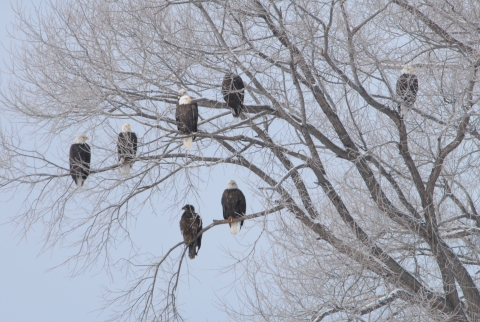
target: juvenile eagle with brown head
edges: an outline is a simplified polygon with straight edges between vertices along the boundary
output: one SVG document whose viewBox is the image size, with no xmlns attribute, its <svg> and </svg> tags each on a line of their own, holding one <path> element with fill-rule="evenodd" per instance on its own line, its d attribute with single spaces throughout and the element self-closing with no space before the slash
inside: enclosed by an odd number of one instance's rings
<svg viewBox="0 0 480 322">
<path fill-rule="evenodd" d="M 244 90 L 245 86 L 241 77 L 232 73 L 227 73 L 224 78 L 222 85 L 222 94 L 227 105 L 229 106 L 234 117 L 239 117 L 241 111 L 244 107 L 244 97 L 245 95 Z"/>
<path fill-rule="evenodd" d="M 189 249 L 189 258 L 194 259 L 197 254 L 201 246 L 202 234 L 197 238 L 198 233 L 202 230 L 202 221 L 200 216 L 195 213 L 195 208 L 191 205 L 187 204 L 181 209 L 185 211 L 182 215 L 180 222 L 180 229 L 183 235 L 184 240 L 187 244 Z"/>
</svg>

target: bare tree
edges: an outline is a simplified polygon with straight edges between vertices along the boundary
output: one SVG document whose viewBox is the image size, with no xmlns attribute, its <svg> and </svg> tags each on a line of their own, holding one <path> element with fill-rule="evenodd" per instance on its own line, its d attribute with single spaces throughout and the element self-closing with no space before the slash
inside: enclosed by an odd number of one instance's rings
<svg viewBox="0 0 480 322">
<path fill-rule="evenodd" d="M 211 170 L 226 163 L 240 170 L 264 205 L 243 219 L 255 219 L 270 246 L 240 259 L 245 278 L 239 287 L 240 312 L 225 301 L 222 306 L 235 320 L 388 321 L 473 321 L 480 319 L 479 254 L 480 217 L 477 211 L 479 191 L 478 74 L 480 63 L 480 2 L 471 0 L 274 1 L 260 0 L 232 1 L 129 1 L 79 0 L 54 2 L 31 15 L 20 11 L 15 31 L 20 45 L 12 49 L 12 79 L 3 95 L 4 111 L 37 131 L 36 142 L 29 148 L 6 128 L 1 139 L 6 156 L 0 180 L 4 194 L 21 188 L 29 190 L 31 203 L 14 219 L 26 229 L 40 220 L 46 228 L 46 246 L 83 232 L 74 245 L 78 250 L 70 260 L 80 263 L 83 270 L 102 260 L 107 270 L 114 268 L 111 247 L 120 240 L 130 243 L 127 221 L 165 196 L 167 190 L 175 196 L 166 200 L 177 212 L 188 195 L 200 194 Z M 140 264 L 133 259 L 126 262 L 136 274 L 122 294 L 110 297 L 119 312 L 115 319 L 140 321 L 182 319 L 175 301 L 186 251 L 180 237 L 170 250 Z M 62 149 L 54 147 L 51 140 L 66 148 L 78 130 L 88 131 L 92 144 L 92 169 L 82 195 L 91 202 L 86 206 L 75 198 L 78 194 L 68 174 Z M 114 141 L 119 129 L 110 127 L 112 120 L 126 120 L 144 129 L 132 175 L 120 178 Z M 174 120 L 175 106 L 182 87 L 198 102 L 200 118 L 193 149 L 186 152 Z M 221 95 L 221 82 L 226 73 L 240 74 L 246 86 L 245 107 L 239 119 L 233 118 Z M 419 93 L 413 106 L 406 107 L 394 90 L 403 65 L 412 66 L 419 80 Z M 227 221 L 217 221 L 203 229 L 206 237 Z"/>
</svg>

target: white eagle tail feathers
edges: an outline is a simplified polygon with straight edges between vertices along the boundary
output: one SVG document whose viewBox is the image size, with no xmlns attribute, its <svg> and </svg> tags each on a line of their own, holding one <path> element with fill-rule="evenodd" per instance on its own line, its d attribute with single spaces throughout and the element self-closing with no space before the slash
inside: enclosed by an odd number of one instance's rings
<svg viewBox="0 0 480 322">
<path fill-rule="evenodd" d="M 193 137 L 189 136 L 191 137 L 184 138 L 183 141 L 183 145 L 186 150 L 190 150 L 192 148 L 193 142 Z"/>
<path fill-rule="evenodd" d="M 238 233 L 240 226 L 240 222 L 236 221 L 238 222 L 234 222 L 230 223 L 230 228 L 231 234 L 236 235 Z"/>
<path fill-rule="evenodd" d="M 84 181 L 82 177 L 77 176 L 76 179 L 76 184 L 78 188 L 82 188 L 83 186 Z"/>
<path fill-rule="evenodd" d="M 410 111 L 411 111 L 412 106 L 409 105 L 405 103 L 400 103 L 399 106 L 400 112 L 403 119 L 407 119 L 408 116 Z"/>
<path fill-rule="evenodd" d="M 121 167 L 121 173 L 123 176 L 127 176 L 130 175 L 130 171 L 132 167 L 132 163 L 128 162 L 125 162 Z"/>
</svg>

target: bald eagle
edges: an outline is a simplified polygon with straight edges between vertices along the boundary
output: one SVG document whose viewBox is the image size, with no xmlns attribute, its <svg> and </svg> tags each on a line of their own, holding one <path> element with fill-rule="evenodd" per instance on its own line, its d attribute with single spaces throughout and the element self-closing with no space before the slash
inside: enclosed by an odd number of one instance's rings
<svg viewBox="0 0 480 322">
<path fill-rule="evenodd" d="M 118 136 L 117 147 L 118 152 L 119 162 L 123 164 L 121 168 L 121 175 L 129 175 L 134 162 L 133 161 L 136 155 L 138 142 L 136 134 L 133 132 L 131 132 L 131 126 L 128 124 L 123 124 L 121 131 Z"/>
<path fill-rule="evenodd" d="M 195 208 L 191 205 L 187 204 L 181 209 L 185 211 L 184 212 L 181 218 L 180 223 L 180 229 L 183 235 L 184 241 L 188 244 L 189 250 L 189 258 L 194 259 L 197 254 L 201 246 L 202 234 L 196 239 L 197 235 L 202 229 L 202 221 L 200 216 L 195 213 Z"/>
<path fill-rule="evenodd" d="M 229 106 L 234 117 L 239 117 L 241 111 L 244 107 L 244 89 L 245 87 L 242 78 L 239 76 L 231 73 L 227 73 L 224 78 L 222 85 L 222 94 L 228 106 Z"/>
<path fill-rule="evenodd" d="M 246 212 L 246 200 L 244 195 L 237 185 L 234 180 L 230 180 L 227 184 L 227 187 L 222 196 L 221 202 L 223 210 L 223 215 L 224 219 L 232 221 L 233 219 L 244 216 Z M 243 221 L 239 222 L 233 222 L 229 223 L 231 233 L 235 235 L 243 225 Z"/>
<path fill-rule="evenodd" d="M 192 99 L 188 96 L 185 89 L 179 91 L 180 95 L 182 95 L 179 100 L 178 104 L 176 108 L 176 119 L 177 127 L 180 132 L 184 134 L 191 134 L 197 132 L 198 114 L 198 104 L 194 102 L 192 104 Z M 188 150 L 192 147 L 193 140 L 195 139 L 195 136 L 189 136 L 183 139 L 183 144 L 185 149 Z"/>
<path fill-rule="evenodd" d="M 71 145 L 69 155 L 70 173 L 74 181 L 79 188 L 83 186 L 84 182 L 89 175 L 90 171 L 91 152 L 90 147 L 86 142 L 89 138 L 84 134 L 76 136 L 75 143 Z"/>
<path fill-rule="evenodd" d="M 418 79 L 414 72 L 413 68 L 409 66 L 405 66 L 402 70 L 399 78 L 396 84 L 396 92 L 397 96 L 403 103 L 399 105 L 399 110 L 403 107 L 408 110 L 411 106 L 412 107 L 416 100 L 418 89 Z"/>
</svg>

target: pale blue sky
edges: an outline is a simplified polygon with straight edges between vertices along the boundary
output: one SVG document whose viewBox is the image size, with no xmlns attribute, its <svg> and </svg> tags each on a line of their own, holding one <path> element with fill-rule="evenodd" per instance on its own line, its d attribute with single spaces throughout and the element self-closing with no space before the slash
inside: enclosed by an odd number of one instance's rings
<svg viewBox="0 0 480 322">
<path fill-rule="evenodd" d="M 101 321 L 108 317 L 110 311 L 94 312 L 101 307 L 102 284 L 114 288 L 121 288 L 125 281 L 121 275 L 114 276 L 114 283 L 98 266 L 83 275 L 69 278 L 70 269 L 64 266 L 47 272 L 50 268 L 57 266 L 76 250 L 72 248 L 58 248 L 42 253 L 42 224 L 37 224 L 22 239 L 21 230 L 15 230 L 15 226 L 8 222 L 21 205 L 26 196 L 18 192 L 12 200 L 7 195 L 0 196 L 0 203 L 4 209 L 0 218 L 0 252 L 1 256 L 0 275 L 0 321 L 70 322 L 77 321 Z M 218 270 L 230 264 L 223 251 L 224 239 L 231 243 L 230 250 L 235 252 L 245 250 L 242 245 L 248 245 L 259 236 L 260 228 L 249 229 L 254 225 L 247 222 L 236 238 L 230 235 L 228 226 L 215 227 L 204 237 L 199 255 L 194 261 L 188 260 L 184 268 L 179 298 L 185 318 L 194 317 L 191 321 L 222 321 L 227 320 L 226 316 L 215 307 L 216 296 L 223 298 L 227 297 L 236 302 L 235 292 L 229 287 L 239 273 L 220 274 Z M 146 212 L 132 227 L 132 234 L 143 252 L 148 252 L 158 256 L 181 240 L 178 224 L 182 204 L 178 206 L 178 214 L 168 214 L 152 215 Z M 235 179 L 242 189 L 242 180 L 237 170 L 233 178 L 231 169 L 219 167 L 211 173 L 208 191 L 203 192 L 203 205 L 195 205 L 204 220 L 204 227 L 215 219 L 221 219 L 220 196 L 228 180 Z M 7 36 L 7 28 L 14 19 L 14 13 L 8 0 L 0 0 L 1 7 L 0 14 L 0 40 L 2 44 L 0 65 L 2 86 L 8 84 L 8 76 L 5 72 L 4 59 L 9 56 L 4 47 L 10 47 L 10 40 Z M 262 209 L 250 201 L 247 212 L 255 212 Z M 243 190 L 249 199 L 248 187 L 243 184 Z M 27 6 L 31 6 L 32 1 L 26 1 Z M 41 3 L 37 0 L 32 3 Z"/>
<path fill-rule="evenodd" d="M 63 267 L 47 273 L 47 270 L 58 264 L 65 259 L 70 251 L 57 249 L 53 253 L 39 254 L 42 246 L 41 239 L 41 226 L 34 227 L 23 239 L 14 225 L 8 223 L 9 219 L 22 203 L 25 196 L 17 194 L 14 199 L 7 199 L 4 195 L 0 200 L 3 209 L 0 218 L 0 321 L 26 321 L 50 322 L 59 321 L 97 321 L 102 319 L 98 312 L 91 312 L 99 308 L 99 300 L 100 290 L 99 286 L 105 278 L 104 273 L 96 276 L 86 275 L 73 278 L 68 278 L 68 269 Z M 0 49 L 0 55 L 2 59 L 0 63 L 2 86 L 8 84 L 8 76 L 5 72 L 5 66 L 4 61 L 9 58 L 6 50 L 10 45 L 11 41 L 7 35 L 7 30 L 14 19 L 14 13 L 9 0 L 0 0 L 0 41 L 2 45 Z M 25 1 L 25 5 L 30 5 L 32 1 Z M 41 3 L 37 0 L 32 3 Z"/>
</svg>

